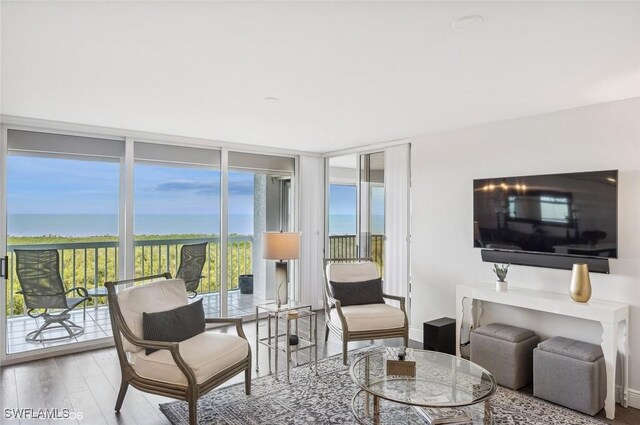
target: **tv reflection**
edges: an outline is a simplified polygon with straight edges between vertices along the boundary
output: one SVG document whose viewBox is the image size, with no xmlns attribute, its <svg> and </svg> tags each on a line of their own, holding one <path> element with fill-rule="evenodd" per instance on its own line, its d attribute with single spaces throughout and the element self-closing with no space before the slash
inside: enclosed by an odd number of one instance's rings
<svg viewBox="0 0 640 425">
<path fill-rule="evenodd" d="M 616 258 L 617 254 L 617 171 L 606 171 L 474 180 L 474 217 L 473 230 L 474 246 L 494 249 L 593 256 Z"/>
</svg>

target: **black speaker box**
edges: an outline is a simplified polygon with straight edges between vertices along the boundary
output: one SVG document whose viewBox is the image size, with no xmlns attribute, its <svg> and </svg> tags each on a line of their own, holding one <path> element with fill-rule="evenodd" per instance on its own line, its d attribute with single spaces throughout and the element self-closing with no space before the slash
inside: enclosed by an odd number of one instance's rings
<svg viewBox="0 0 640 425">
<path fill-rule="evenodd" d="M 455 319 L 445 317 L 424 323 L 423 328 L 423 347 L 425 350 L 436 351 L 455 355 L 455 345 L 456 323 Z"/>
</svg>

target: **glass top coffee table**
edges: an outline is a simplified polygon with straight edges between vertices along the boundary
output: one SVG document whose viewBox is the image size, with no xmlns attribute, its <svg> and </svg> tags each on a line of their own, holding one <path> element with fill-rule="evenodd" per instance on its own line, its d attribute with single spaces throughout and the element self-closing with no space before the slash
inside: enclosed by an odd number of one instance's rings
<svg viewBox="0 0 640 425">
<path fill-rule="evenodd" d="M 476 417 L 472 418 L 457 408 L 485 402 L 482 422 L 490 423 L 490 416 L 488 400 L 497 390 L 496 380 L 487 370 L 467 360 L 444 353 L 414 349 L 406 349 L 405 363 L 395 370 L 399 363 L 392 364 L 398 357 L 398 348 L 387 348 L 366 354 L 354 361 L 350 369 L 351 378 L 361 388 L 352 399 L 352 409 L 357 422 L 378 424 L 389 421 L 389 411 L 385 420 L 385 409 L 394 410 L 393 423 L 430 423 L 436 417 L 443 418 L 449 416 L 458 417 L 458 423 L 477 423 Z M 404 416 L 418 419 L 403 421 Z M 381 409 L 382 401 L 386 407 Z M 415 409 L 406 409 L 410 405 Z M 415 369 L 410 363 L 414 361 Z"/>
</svg>

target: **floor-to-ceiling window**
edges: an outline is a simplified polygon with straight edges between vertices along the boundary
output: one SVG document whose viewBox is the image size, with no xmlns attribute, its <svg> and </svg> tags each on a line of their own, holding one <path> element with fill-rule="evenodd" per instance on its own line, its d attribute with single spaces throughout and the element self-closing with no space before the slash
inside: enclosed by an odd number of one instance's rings
<svg viewBox="0 0 640 425">
<path fill-rule="evenodd" d="M 360 195 L 360 256 L 370 258 L 378 265 L 381 276 L 384 271 L 384 239 L 385 229 L 384 225 L 385 219 L 384 214 L 385 210 L 384 161 L 384 152 L 360 154 L 360 171 L 359 175 Z"/>
<path fill-rule="evenodd" d="M 329 158 L 327 162 L 327 173 L 329 183 L 327 193 L 328 212 L 327 223 L 328 243 L 327 250 L 329 258 L 353 258 L 358 257 L 358 168 L 358 156 L 354 154 Z"/>
<path fill-rule="evenodd" d="M 134 170 L 134 273 L 136 277 L 147 276 L 168 272 L 175 277 L 181 261 L 181 252 L 184 245 L 206 243 L 206 259 L 196 292 L 202 296 L 206 315 L 210 317 L 220 317 L 220 228 L 221 186 L 220 151 L 207 149 L 138 142 L 134 146 L 135 165 Z"/>
<path fill-rule="evenodd" d="M 290 187 L 294 165 L 293 158 L 235 152 L 227 152 L 227 170 L 222 170 L 220 164 L 221 151 L 141 143 L 136 143 L 135 188 L 135 276 L 151 275 L 168 271 L 174 276 L 178 268 L 180 249 L 183 245 L 207 242 L 207 258 L 197 296 L 203 299 L 207 316 L 248 317 L 255 313 L 255 305 L 273 298 L 273 264 L 262 258 L 262 231 L 290 230 Z M 221 208 L 226 209 L 226 229 L 221 229 Z M 222 176 L 225 172 L 226 198 L 222 196 Z M 220 249 L 226 238 L 226 252 Z"/>
<path fill-rule="evenodd" d="M 255 313 L 255 304 L 275 299 L 275 262 L 263 259 L 262 246 L 262 234 L 266 231 L 291 231 L 293 221 L 291 217 L 292 207 L 291 185 L 295 163 L 294 158 L 238 152 L 229 152 L 228 195 L 228 289 L 228 316 L 246 316 Z M 287 291 L 291 299 L 295 296 L 293 286 Z M 241 280 L 249 279 L 251 284 L 246 283 L 240 284 Z"/>
<path fill-rule="evenodd" d="M 15 130 L 9 130 L 7 136 L 8 154 L 6 158 L 6 250 L 9 261 L 4 295 L 6 324 L 6 354 L 13 354 L 52 347 L 62 344 L 100 339 L 110 337 L 110 323 L 106 310 L 97 308 L 105 302 L 104 296 L 95 296 L 86 305 L 86 310 L 80 306 L 71 313 L 71 319 L 85 330 L 77 337 L 59 341 L 27 342 L 25 335 L 43 325 L 43 316 L 33 318 L 27 315 L 28 310 L 22 292 L 42 283 L 25 277 L 21 282 L 16 273 L 16 250 L 50 249 L 59 252 L 58 270 L 66 290 L 75 287 L 85 288 L 91 293 L 101 293 L 105 281 L 118 279 L 119 208 L 121 160 L 124 154 L 124 142 L 120 141 Z M 49 330 L 42 338 L 47 340 L 67 335 L 66 329 Z M 44 311 L 38 308 L 30 314 L 35 316 Z"/>
<path fill-rule="evenodd" d="M 352 154 L 328 158 L 326 162 L 328 183 L 327 192 L 327 255 L 332 258 L 371 258 L 378 266 L 382 276 L 384 256 L 384 213 L 385 209 L 384 166 L 384 151 L 374 153 Z"/>
<path fill-rule="evenodd" d="M 207 316 L 248 316 L 255 312 L 255 304 L 274 299 L 274 261 L 262 259 L 261 239 L 264 231 L 293 230 L 295 158 L 289 157 L 137 141 L 133 139 L 56 134 L 5 128 L 3 129 L 0 183 L 0 235 L 3 242 L 0 253 L 8 255 L 9 265 L 1 267 L 6 290 L 1 292 L 1 301 L 5 306 L 0 328 L 0 362 L 15 361 L 46 355 L 51 351 L 68 350 L 80 343 L 85 347 L 108 343 L 112 336 L 104 282 L 168 272 L 174 277 L 181 263 L 181 246 L 207 242 L 206 258 L 195 299 L 203 299 Z M 81 335 L 52 342 L 28 343 L 24 337 L 43 323 L 43 319 L 28 316 L 20 292 L 20 282 L 16 275 L 14 249 L 54 249 L 60 257 L 59 271 L 66 289 L 77 286 L 87 289 L 93 298 L 71 311 L 71 319 L 85 329 Z M 294 285 L 288 290 L 291 298 L 295 297 Z M 51 336 L 63 336 L 58 330 Z"/>
</svg>

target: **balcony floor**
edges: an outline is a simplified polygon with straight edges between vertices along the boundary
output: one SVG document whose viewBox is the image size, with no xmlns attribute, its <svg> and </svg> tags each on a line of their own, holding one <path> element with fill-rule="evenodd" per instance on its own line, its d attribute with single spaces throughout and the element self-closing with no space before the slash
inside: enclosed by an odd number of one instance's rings
<svg viewBox="0 0 640 425">
<path fill-rule="evenodd" d="M 84 327 L 84 333 L 75 338 L 43 343 L 30 343 L 25 340 L 26 334 L 38 328 L 43 322 L 41 318 L 35 319 L 28 316 L 15 316 L 7 319 L 7 354 L 13 354 L 38 349 L 112 337 L 111 325 L 107 306 L 93 307 L 86 307 L 86 318 L 83 319 L 83 308 L 78 308 L 71 312 L 73 322 Z M 255 306 L 268 301 L 258 297 L 254 294 L 242 294 L 237 289 L 228 292 L 228 317 L 241 317 L 255 314 Z M 192 302 L 198 299 L 202 299 L 206 317 L 220 317 L 220 293 L 207 293 L 190 300 Z M 63 328 L 48 332 L 49 337 L 66 335 L 67 333 Z"/>
</svg>

